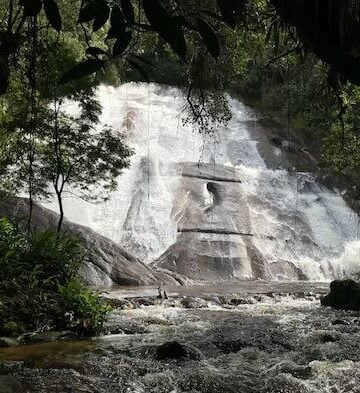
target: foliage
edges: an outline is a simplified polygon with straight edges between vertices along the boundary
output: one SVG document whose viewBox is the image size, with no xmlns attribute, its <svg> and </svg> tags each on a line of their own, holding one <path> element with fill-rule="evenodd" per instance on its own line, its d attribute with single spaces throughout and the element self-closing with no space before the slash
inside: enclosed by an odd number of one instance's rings
<svg viewBox="0 0 360 393">
<path fill-rule="evenodd" d="M 85 43 L 80 41 L 75 26 L 67 22 L 66 31 L 60 36 L 51 30 L 41 30 L 36 27 L 23 28 L 27 41 L 18 54 L 20 67 L 14 68 L 11 74 L 8 92 L 1 98 L 0 107 L 5 115 L 0 119 L 0 192 L 8 194 L 27 192 L 29 199 L 51 197 L 54 192 L 58 201 L 60 214 L 58 230 L 61 229 L 64 214 L 62 200 L 63 194 L 69 187 L 83 198 L 96 200 L 102 190 L 104 200 L 115 187 L 122 169 L 128 166 L 132 151 L 126 147 L 121 134 L 106 127 L 99 128 L 101 107 L 94 98 L 95 88 L 99 82 L 110 81 L 109 75 L 104 74 L 95 78 L 91 76 L 62 85 L 57 83 L 64 71 L 75 64 L 85 53 Z M 65 108 L 67 103 L 66 96 L 79 104 L 79 115 L 67 114 Z M 31 205 L 30 203 L 29 222 L 31 219 Z M 35 44 L 33 38 L 34 33 L 36 37 Z"/>
<path fill-rule="evenodd" d="M 64 309 L 70 325 L 78 331 L 88 334 L 97 334 L 101 331 L 108 314 L 112 308 L 107 304 L 104 301 L 97 292 L 91 291 L 75 280 L 70 280 L 65 285 L 59 286 L 59 291 L 62 296 L 64 304 Z"/>
<path fill-rule="evenodd" d="M 76 275 L 80 265 L 86 261 L 86 255 L 80 241 L 68 235 L 47 231 L 35 232 L 27 236 L 16 226 L 3 217 L 0 221 L 0 332 L 7 334 L 18 334 L 31 330 L 46 330 L 56 328 L 71 328 L 80 331 L 84 334 L 92 334 L 100 331 L 110 309 L 106 305 L 102 304 L 98 294 L 84 288 L 76 282 Z M 69 321 L 69 313 L 73 313 L 75 320 Z"/>
</svg>

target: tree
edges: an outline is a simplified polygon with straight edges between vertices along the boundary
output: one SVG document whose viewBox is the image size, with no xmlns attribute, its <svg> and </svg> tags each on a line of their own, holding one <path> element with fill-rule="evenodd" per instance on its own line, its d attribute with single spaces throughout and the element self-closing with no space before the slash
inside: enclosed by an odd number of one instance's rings
<svg viewBox="0 0 360 393">
<path fill-rule="evenodd" d="M 39 162 L 41 178 L 46 182 L 51 183 L 57 198 L 60 215 L 58 223 L 58 233 L 61 229 L 64 215 L 63 203 L 62 199 L 64 192 L 69 191 L 68 187 L 81 198 L 89 201 L 106 200 L 109 193 L 117 189 L 117 180 L 123 169 L 129 166 L 129 159 L 133 152 L 125 145 L 121 134 L 108 128 L 98 130 L 94 127 L 99 124 L 99 116 L 101 109 L 96 101 L 92 98 L 87 96 L 80 99 L 81 111 L 80 116 L 76 118 L 61 112 L 63 101 L 55 100 L 53 109 L 50 113 L 51 118 L 48 126 L 43 127 L 38 143 L 39 147 Z"/>
<path fill-rule="evenodd" d="M 9 85 L 7 93 L 0 98 L 1 115 L 0 120 L 0 190 L 4 194 L 16 194 L 25 192 L 29 195 L 30 205 L 28 228 L 30 228 L 32 202 L 34 198 L 43 199 L 49 198 L 55 192 L 59 204 L 60 216 L 58 230 L 62 229 L 63 213 L 62 195 L 69 186 L 84 198 L 90 199 L 90 188 L 93 200 L 99 199 L 99 193 L 102 189 L 105 197 L 116 187 L 116 179 L 123 168 L 129 165 L 129 158 L 132 153 L 125 145 L 121 134 L 115 132 L 108 128 L 99 129 L 99 117 L 102 109 L 94 98 L 96 86 L 102 81 L 106 81 L 107 75 L 103 73 L 96 78 L 90 76 L 59 86 L 58 81 L 65 69 L 74 65 L 85 52 L 86 44 L 78 41 L 76 29 L 70 24 L 67 32 L 61 36 L 46 27 L 44 18 L 37 15 L 31 17 L 31 22 L 22 29 L 24 43 L 17 55 L 18 66 L 13 68 L 8 81 Z M 70 99 L 81 107 L 80 115 L 76 117 L 67 115 L 63 109 L 66 98 Z M 33 26 L 37 26 L 35 32 Z"/>
<path fill-rule="evenodd" d="M 143 69 L 143 60 L 133 53 L 139 37 L 154 32 L 167 43 L 183 62 L 191 60 L 188 49 L 189 39 L 197 42 L 197 46 L 204 46 L 215 59 L 219 56 L 221 46 L 214 28 L 220 21 L 233 28 L 244 19 L 248 8 L 260 0 L 217 0 L 198 3 L 190 0 L 143 0 L 139 2 L 131 0 L 120 0 L 115 2 L 106 0 L 85 0 L 74 4 L 78 6 L 78 23 L 84 27 L 85 40 L 88 45 L 87 58 L 64 75 L 63 82 L 101 71 L 106 65 L 120 59 L 125 59 L 130 66 L 145 76 Z M 284 23 L 295 28 L 304 44 L 342 76 L 356 84 L 360 83 L 359 63 L 360 59 L 357 48 L 360 8 L 358 3 L 350 0 L 270 0 L 270 3 Z M 7 89 L 12 60 L 21 46 L 22 30 L 27 20 L 43 14 L 54 29 L 61 32 L 64 24 L 61 16 L 66 0 L 46 0 L 18 1 L 8 0 L 8 9 L 3 13 L 5 22 L 0 32 L 0 55 L 1 60 L 0 93 L 4 93 Z M 108 28 L 107 41 L 111 43 L 111 52 L 91 44 L 92 33 L 104 28 Z"/>
</svg>

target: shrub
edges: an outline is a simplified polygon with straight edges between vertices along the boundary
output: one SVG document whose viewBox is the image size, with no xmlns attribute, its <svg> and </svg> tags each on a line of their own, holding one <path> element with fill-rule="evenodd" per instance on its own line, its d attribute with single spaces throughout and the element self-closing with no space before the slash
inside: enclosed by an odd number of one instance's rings
<svg viewBox="0 0 360 393">
<path fill-rule="evenodd" d="M 75 280 L 71 280 L 65 285 L 59 287 L 59 291 L 63 298 L 65 314 L 73 328 L 86 335 L 98 334 L 102 329 L 108 314 L 112 308 L 100 296 L 98 292 L 91 291 Z"/>
<path fill-rule="evenodd" d="M 35 231 L 27 236 L 15 225 L 6 219 L 0 219 L 0 334 L 18 334 L 31 330 L 48 330 L 54 328 L 73 328 L 85 334 L 99 333 L 110 309 L 102 303 L 99 294 L 89 290 L 76 281 L 76 275 L 80 265 L 86 261 L 86 256 L 80 240 L 66 234 L 60 234 L 54 231 Z M 73 318 L 68 320 L 72 314 Z"/>
</svg>

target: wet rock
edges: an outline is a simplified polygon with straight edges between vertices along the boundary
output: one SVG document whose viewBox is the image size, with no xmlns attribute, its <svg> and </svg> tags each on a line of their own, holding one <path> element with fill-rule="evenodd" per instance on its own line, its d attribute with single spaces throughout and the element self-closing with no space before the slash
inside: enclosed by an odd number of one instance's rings
<svg viewBox="0 0 360 393">
<path fill-rule="evenodd" d="M 335 342 L 340 340 L 340 337 L 336 335 L 328 333 L 324 333 L 320 338 L 320 340 L 322 343 Z"/>
<path fill-rule="evenodd" d="M 74 339 L 77 337 L 75 333 L 71 331 L 48 331 L 50 332 L 34 333 L 36 334 L 30 333 L 29 333 L 22 335 L 19 339 L 20 343 L 24 344 L 31 343 L 36 343 L 62 341 Z"/>
<path fill-rule="evenodd" d="M 125 299 L 109 298 L 103 297 L 103 300 L 113 308 L 115 309 L 119 308 L 120 309 L 129 309 L 133 308 L 133 306 L 131 302 Z"/>
<path fill-rule="evenodd" d="M 134 299 L 134 305 L 138 306 L 136 307 L 145 306 L 151 306 L 155 305 L 156 301 L 155 298 L 145 297 L 143 298 L 138 298 Z"/>
<path fill-rule="evenodd" d="M 222 352 L 226 354 L 231 353 L 235 353 L 239 351 L 248 346 L 251 344 L 240 339 L 238 340 L 232 340 L 216 343 L 216 345 Z"/>
<path fill-rule="evenodd" d="M 143 323 L 135 321 L 127 320 L 123 320 L 125 321 L 120 321 L 117 323 L 107 323 L 105 327 L 106 331 L 110 334 L 126 334 L 128 335 L 143 334 L 147 332 L 146 326 Z"/>
<path fill-rule="evenodd" d="M 21 361 L 7 361 L 3 363 L 0 362 L 0 375 L 14 374 L 14 373 L 19 371 L 21 370 L 23 366 L 23 362 Z"/>
<path fill-rule="evenodd" d="M 286 374 L 290 374 L 294 377 L 296 378 L 305 380 L 310 378 L 312 375 L 312 368 L 309 366 L 305 366 L 299 365 L 291 361 L 283 361 L 275 366 L 272 370 L 275 376 L 281 373 Z"/>
<path fill-rule="evenodd" d="M 111 327 L 106 330 L 106 334 L 109 335 L 113 335 L 124 334 L 124 330 L 117 326 L 113 326 L 115 327 Z"/>
<path fill-rule="evenodd" d="M 23 392 L 23 389 L 21 383 L 13 377 L 9 375 L 0 375 L 0 393 L 19 393 Z"/>
<path fill-rule="evenodd" d="M 265 294 L 267 297 L 274 298 L 275 298 L 275 294 L 272 292 L 268 292 Z"/>
<path fill-rule="evenodd" d="M 204 300 L 200 298 L 198 298 L 186 297 L 181 300 L 181 303 L 184 308 L 191 309 L 206 308 L 208 307 L 208 303 Z"/>
<path fill-rule="evenodd" d="M 316 391 L 308 386 L 302 381 L 295 378 L 290 374 L 284 374 L 280 374 L 269 380 L 262 391 L 262 393 L 316 393 Z"/>
<path fill-rule="evenodd" d="M 10 347 L 19 345 L 19 343 L 17 339 L 9 337 L 0 337 L 0 347 Z"/>
<path fill-rule="evenodd" d="M 176 341 L 172 341 L 174 342 L 167 342 L 159 346 L 156 351 L 156 357 L 158 360 L 173 359 L 178 359 L 187 358 L 189 354 L 188 353 L 187 349 L 183 345 Z"/>
<path fill-rule="evenodd" d="M 254 298 L 250 297 L 244 297 L 240 298 L 232 298 L 229 303 L 234 306 L 236 306 L 248 304 L 254 304 L 257 302 Z"/>
<path fill-rule="evenodd" d="M 334 320 L 332 321 L 332 325 L 347 325 L 351 324 L 347 321 L 339 319 Z"/>
<path fill-rule="evenodd" d="M 63 226 L 65 232 L 68 232 L 84 240 L 88 254 L 91 256 L 88 263 L 82 265 L 80 269 L 79 274 L 85 284 L 95 286 L 127 285 L 131 286 L 154 285 L 179 285 L 179 281 L 168 272 L 153 268 L 147 265 L 116 243 L 105 237 L 100 235 L 89 228 L 64 220 Z M 29 201 L 25 198 L 8 198 L 0 203 L 0 216 L 7 217 L 16 221 L 20 218 L 28 216 L 27 215 Z M 32 224 L 33 228 L 42 230 L 55 228 L 58 221 L 58 214 L 34 203 Z"/>
<path fill-rule="evenodd" d="M 254 294 L 254 299 L 258 302 L 263 302 L 265 300 L 263 295 L 257 294 L 255 296 Z"/>
<path fill-rule="evenodd" d="M 336 280 L 330 283 L 330 293 L 321 300 L 321 304 L 324 306 L 329 306 L 338 309 L 360 311 L 360 284 L 350 279 L 345 280 Z"/>
</svg>

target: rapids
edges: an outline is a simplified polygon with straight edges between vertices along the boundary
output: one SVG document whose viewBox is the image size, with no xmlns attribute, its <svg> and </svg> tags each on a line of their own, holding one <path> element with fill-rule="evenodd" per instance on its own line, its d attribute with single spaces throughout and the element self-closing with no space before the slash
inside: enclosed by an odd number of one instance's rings
<svg viewBox="0 0 360 393">
<path fill-rule="evenodd" d="M 118 189 L 106 203 L 96 205 L 87 203 L 68 195 L 65 202 L 65 214 L 69 220 L 89 227 L 119 244 L 125 249 L 146 262 L 198 279 L 288 279 L 328 280 L 351 273 L 358 268 L 360 245 L 358 238 L 358 217 L 347 205 L 338 191 L 328 189 L 316 179 L 316 165 L 303 145 L 282 130 L 267 125 L 262 117 L 235 99 L 228 97 L 233 119 L 225 126 L 217 126 L 213 135 L 202 135 L 189 124 L 183 125 L 185 98 L 180 89 L 152 84 L 129 83 L 117 88 L 101 86 L 97 94 L 103 108 L 102 125 L 108 124 L 125 135 L 127 143 L 136 150 L 131 165 L 121 176 Z M 56 210 L 56 204 L 49 205 Z"/>
<path fill-rule="evenodd" d="M 207 287 L 176 288 L 182 292 L 177 295 L 171 293 L 167 301 L 143 295 L 156 294 L 156 288 L 138 289 L 113 289 L 106 296 L 118 299 L 123 305 L 113 312 L 107 325 L 108 335 L 85 341 L 50 343 L 0 349 L 0 381 L 3 374 L 10 374 L 23 384 L 24 391 L 31 393 L 91 393 L 217 393 L 360 393 L 360 322 L 358 313 L 338 311 L 319 307 L 319 294 L 326 290 L 326 285 L 310 283 L 282 284 L 258 282 Z M 179 342 L 186 349 L 188 356 L 181 359 L 158 359 L 156 354 L 158 346 L 171 341 Z M 3 365 L 1 359 L 7 359 Z"/>
</svg>

